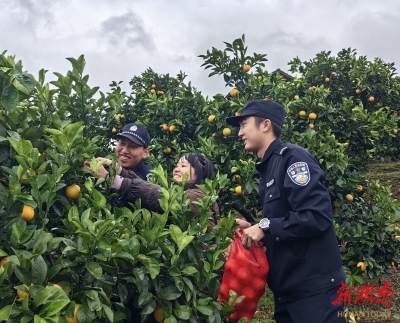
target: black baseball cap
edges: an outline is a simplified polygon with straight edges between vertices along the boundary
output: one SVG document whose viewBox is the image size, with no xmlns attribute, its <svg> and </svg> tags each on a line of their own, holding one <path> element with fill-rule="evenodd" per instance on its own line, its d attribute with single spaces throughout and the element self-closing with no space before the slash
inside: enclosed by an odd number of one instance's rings
<svg viewBox="0 0 400 323">
<path fill-rule="evenodd" d="M 122 129 L 121 133 L 119 133 L 114 136 L 115 138 L 119 138 L 123 137 L 128 139 L 132 141 L 137 144 L 146 148 L 148 147 L 151 139 L 149 134 L 147 130 L 142 126 L 138 124 L 132 123 L 130 123 L 125 125 Z"/>
<path fill-rule="evenodd" d="M 247 116 L 258 116 L 263 118 L 268 119 L 274 122 L 282 128 L 284 122 L 285 116 L 285 111 L 283 107 L 279 104 L 273 101 L 265 100 L 256 100 L 250 101 L 246 103 L 240 116 L 234 116 L 226 118 L 226 122 L 230 125 L 235 127 L 239 127 L 240 120 Z"/>
</svg>

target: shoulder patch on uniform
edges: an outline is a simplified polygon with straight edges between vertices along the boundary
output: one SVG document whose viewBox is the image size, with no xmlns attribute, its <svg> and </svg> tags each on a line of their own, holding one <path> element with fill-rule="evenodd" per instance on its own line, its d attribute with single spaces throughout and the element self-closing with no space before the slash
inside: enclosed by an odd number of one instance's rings
<svg viewBox="0 0 400 323">
<path fill-rule="evenodd" d="M 291 180 L 297 185 L 304 186 L 308 184 L 310 180 L 310 173 L 308 165 L 306 162 L 296 162 L 291 165 L 287 170 L 287 172 Z"/>
<path fill-rule="evenodd" d="M 288 149 L 288 147 L 285 147 L 281 149 L 280 154 L 281 155 L 283 155 L 284 151 Z"/>
<path fill-rule="evenodd" d="M 274 183 L 274 177 L 273 179 L 266 183 L 266 187 L 268 188 L 272 186 Z"/>
</svg>

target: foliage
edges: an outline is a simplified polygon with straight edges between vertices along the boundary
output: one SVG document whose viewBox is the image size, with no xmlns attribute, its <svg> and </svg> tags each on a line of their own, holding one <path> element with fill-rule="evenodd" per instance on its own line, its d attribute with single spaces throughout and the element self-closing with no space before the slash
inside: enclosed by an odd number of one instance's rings
<svg viewBox="0 0 400 323">
<path fill-rule="evenodd" d="M 48 84 L 45 80 L 46 70 L 39 71 L 38 79 L 23 71 L 22 63 L 2 52 L 0 61 L 0 321 L 16 322 L 65 322 L 64 314 L 73 317 L 76 304 L 80 304 L 77 314 L 80 322 L 123 322 L 129 315 L 126 305 L 130 302 L 142 310 L 142 319 L 151 323 L 154 310 L 161 307 L 164 322 L 219 322 L 232 308 L 216 302 L 222 266 L 221 253 L 228 245 L 232 230 L 235 226 L 231 211 L 233 203 L 238 203 L 258 219 L 261 209 L 258 199 L 258 179 L 254 176 L 256 157 L 246 152 L 237 137 L 237 130 L 226 125 L 225 118 L 234 114 L 239 115 L 245 103 L 252 99 L 275 100 L 285 106 L 287 116 L 283 131 L 283 140 L 302 145 L 315 156 L 325 173 L 325 183 L 331 195 L 335 224 L 349 283 L 360 282 L 365 274 L 372 277 L 391 271 L 392 264 L 399 264 L 398 202 L 392 199 L 389 189 L 378 182 L 366 182 L 363 173 L 367 159 L 384 157 L 399 158 L 400 137 L 394 130 L 399 128 L 399 82 L 393 65 L 376 58 L 372 63 L 349 48 L 332 57 L 329 52 L 319 53 L 311 62 L 302 62 L 297 58 L 290 62 L 291 71 L 301 74 L 289 83 L 278 73 L 270 73 L 264 69 L 265 54 L 248 56 L 244 35 L 231 44 L 226 42 L 223 50 L 215 48 L 201 56 L 212 75 L 222 75 L 226 86 L 239 90 L 206 98 L 190 83 L 185 83 L 186 75 L 181 72 L 176 77 L 158 74 L 150 68 L 131 80 L 132 93 L 125 94 L 116 82 L 111 82 L 111 92 L 105 94 L 89 84 L 89 76 L 84 74 L 85 61 L 83 56 L 68 59 L 73 68 L 64 75 L 56 72 L 57 80 Z M 82 161 L 98 156 L 112 155 L 112 136 L 130 121 L 146 126 L 152 138 L 150 162 L 156 167 L 154 181 L 160 184 L 162 215 L 143 209 L 138 201 L 129 208 L 113 208 L 109 202 L 114 192 L 109 188 L 115 174 L 106 180 L 94 180 Z M 199 200 L 197 217 L 188 208 L 187 194 L 180 183 L 170 183 L 168 175 L 181 155 L 190 151 L 203 152 L 214 163 L 218 176 L 200 187 L 207 196 Z M 215 230 L 207 232 L 210 204 L 219 203 L 222 220 Z M 66 190 L 72 183 L 80 186 L 78 199 L 67 199 Z M 21 213 L 25 205 L 34 209 L 33 219 Z M 357 265 L 361 261 L 367 265 L 363 273 Z"/>
</svg>

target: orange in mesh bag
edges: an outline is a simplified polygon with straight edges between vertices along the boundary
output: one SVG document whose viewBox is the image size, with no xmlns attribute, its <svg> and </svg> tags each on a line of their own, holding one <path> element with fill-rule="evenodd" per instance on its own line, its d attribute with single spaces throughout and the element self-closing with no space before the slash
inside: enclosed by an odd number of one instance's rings
<svg viewBox="0 0 400 323">
<path fill-rule="evenodd" d="M 224 271 L 220 288 L 218 299 L 227 303 L 230 297 L 229 290 L 235 291 L 238 297 L 244 295 L 243 301 L 234 304 L 236 310 L 229 318 L 229 323 L 235 323 L 241 318 L 253 319 L 257 308 L 259 299 L 264 295 L 266 282 L 269 270 L 269 265 L 266 256 L 264 248 L 253 245 L 250 250 L 244 248 L 241 241 L 243 231 L 243 227 L 234 231 L 234 239 L 231 245 L 229 255 L 224 267 Z"/>
</svg>

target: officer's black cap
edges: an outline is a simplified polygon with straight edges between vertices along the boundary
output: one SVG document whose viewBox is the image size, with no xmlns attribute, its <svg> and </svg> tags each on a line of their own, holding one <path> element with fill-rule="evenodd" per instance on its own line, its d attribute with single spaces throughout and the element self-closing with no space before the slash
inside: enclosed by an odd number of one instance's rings
<svg viewBox="0 0 400 323">
<path fill-rule="evenodd" d="M 226 122 L 230 125 L 236 127 L 240 127 L 240 122 L 244 117 L 251 116 L 258 116 L 263 118 L 268 119 L 275 123 L 282 128 L 284 122 L 285 116 L 285 112 L 283 106 L 273 101 L 263 100 L 254 100 L 246 103 L 242 112 L 240 116 L 234 116 L 226 118 Z"/>
<path fill-rule="evenodd" d="M 131 123 L 124 126 L 121 132 L 115 135 L 114 138 L 119 138 L 123 137 L 128 139 L 132 141 L 137 144 L 146 148 L 148 147 L 151 139 L 149 134 L 147 130 L 142 126 L 138 124 Z"/>
</svg>

